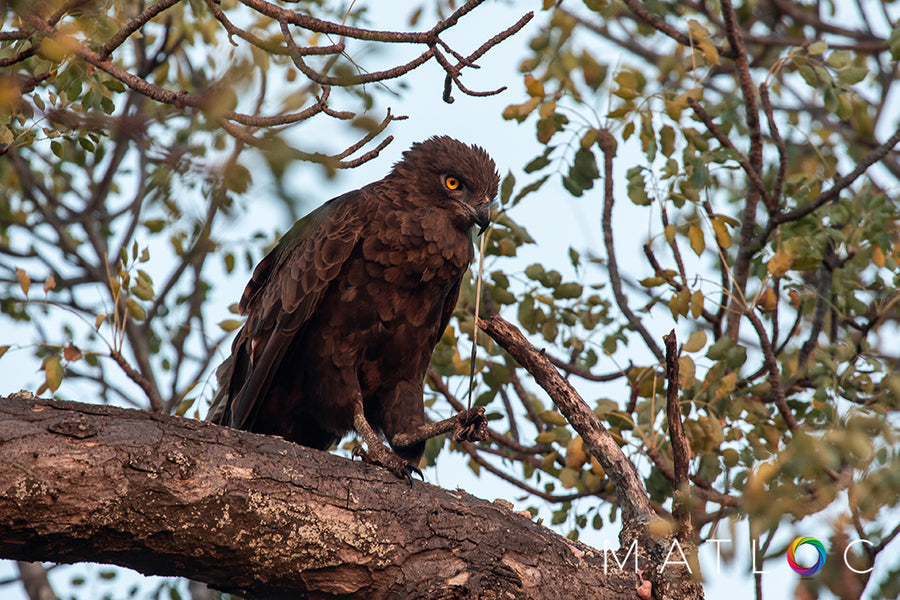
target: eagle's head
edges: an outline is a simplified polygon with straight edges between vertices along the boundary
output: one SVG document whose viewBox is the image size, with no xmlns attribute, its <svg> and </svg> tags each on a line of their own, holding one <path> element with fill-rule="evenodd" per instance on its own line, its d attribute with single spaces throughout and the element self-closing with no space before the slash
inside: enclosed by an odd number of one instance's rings
<svg viewBox="0 0 900 600">
<path fill-rule="evenodd" d="M 491 216 L 491 205 L 498 192 L 499 176 L 495 163 L 483 148 L 475 145 L 469 145 L 447 136 L 436 136 L 415 144 L 403 154 L 402 160 L 395 164 L 391 176 L 405 178 L 411 189 L 417 190 L 417 199 L 422 199 L 450 212 L 452 222 L 460 229 L 467 230 L 477 224 L 483 232 L 489 224 Z"/>
</svg>

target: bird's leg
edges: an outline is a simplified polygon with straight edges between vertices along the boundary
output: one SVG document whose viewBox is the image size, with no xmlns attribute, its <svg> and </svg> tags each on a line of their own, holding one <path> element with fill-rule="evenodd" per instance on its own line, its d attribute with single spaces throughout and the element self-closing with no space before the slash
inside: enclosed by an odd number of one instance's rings
<svg viewBox="0 0 900 600">
<path fill-rule="evenodd" d="M 392 447 L 408 447 L 427 440 L 441 434 L 453 431 L 452 438 L 454 442 L 467 441 L 484 441 L 488 439 L 487 424 L 484 407 L 475 407 L 468 410 L 460 411 L 457 415 L 438 422 L 423 425 L 411 433 L 399 433 L 390 440 Z"/>
<path fill-rule="evenodd" d="M 401 478 L 405 478 L 411 485 L 413 472 L 423 478 L 421 470 L 415 465 L 390 452 L 383 444 L 365 417 L 361 401 L 354 410 L 354 429 L 364 440 L 367 450 L 358 445 L 353 451 L 353 456 L 359 456 L 366 462 L 377 464 L 382 466 Z"/>
</svg>

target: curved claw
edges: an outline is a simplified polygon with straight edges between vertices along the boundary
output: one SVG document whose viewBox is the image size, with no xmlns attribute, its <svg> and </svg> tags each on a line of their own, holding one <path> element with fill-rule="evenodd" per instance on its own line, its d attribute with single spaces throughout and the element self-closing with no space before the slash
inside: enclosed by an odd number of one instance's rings
<svg viewBox="0 0 900 600">
<path fill-rule="evenodd" d="M 410 486 L 412 485 L 412 475 L 417 474 L 422 482 L 424 478 L 422 471 L 415 465 L 409 462 L 407 462 L 402 471 Z"/>
</svg>

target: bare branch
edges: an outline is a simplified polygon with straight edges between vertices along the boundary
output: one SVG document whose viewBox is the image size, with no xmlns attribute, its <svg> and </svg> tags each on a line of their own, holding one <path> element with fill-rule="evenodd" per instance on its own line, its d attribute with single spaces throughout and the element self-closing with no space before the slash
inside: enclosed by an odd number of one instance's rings
<svg viewBox="0 0 900 600">
<path fill-rule="evenodd" d="M 768 372 L 775 404 L 789 430 L 795 431 L 798 426 L 795 417 L 786 403 L 784 387 L 782 383 L 780 370 L 775 353 L 763 324 L 751 306 L 744 313 L 756 331 L 764 357 L 765 366 Z"/>
<path fill-rule="evenodd" d="M 690 456 L 690 447 L 684 430 L 679 399 L 679 368 L 676 336 L 673 330 L 663 337 L 666 349 L 666 369 L 667 391 L 666 413 L 672 450 L 674 467 L 674 483 L 676 490 L 685 490 L 688 483 Z M 675 516 L 685 516 L 683 503 L 681 509 L 676 505 L 674 512 Z"/>
<path fill-rule="evenodd" d="M 535 378 L 536 382 L 546 391 L 557 407 L 589 447 L 592 455 L 598 460 L 615 487 L 619 506 L 623 509 L 623 523 L 635 523 L 643 521 L 653 514 L 645 489 L 632 462 L 625 456 L 620 447 L 573 387 L 556 370 L 546 356 L 531 345 L 517 328 L 497 315 L 493 315 L 487 320 L 479 318 L 479 327 L 489 335 Z"/>
<path fill-rule="evenodd" d="M 123 44 L 126 40 L 147 23 L 162 12 L 180 2 L 182 0 L 160 0 L 153 4 L 131 20 L 102 46 L 98 55 L 101 61 L 106 61 L 114 50 Z"/>
<path fill-rule="evenodd" d="M 628 305 L 628 300 L 622 290 L 620 277 L 615 252 L 612 228 L 612 208 L 614 203 L 613 184 L 613 160 L 614 148 L 612 138 L 608 132 L 600 131 L 598 137 L 598 143 L 604 156 L 604 202 L 602 224 L 604 235 L 604 242 L 608 257 L 607 264 L 612 289 L 618 306 L 634 330 L 638 332 L 648 348 L 661 364 L 664 360 L 664 354 L 654 339 L 643 325 L 641 321 L 631 310 Z"/>
</svg>

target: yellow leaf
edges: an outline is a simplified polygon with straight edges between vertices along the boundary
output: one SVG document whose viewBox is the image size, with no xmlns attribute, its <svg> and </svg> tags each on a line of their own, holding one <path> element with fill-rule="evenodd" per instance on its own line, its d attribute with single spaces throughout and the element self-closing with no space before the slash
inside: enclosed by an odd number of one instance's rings
<svg viewBox="0 0 900 600">
<path fill-rule="evenodd" d="M 540 108 L 538 113 L 540 118 L 546 118 L 551 116 L 555 113 L 556 105 L 556 100 L 545 102 L 540 105 Z"/>
<path fill-rule="evenodd" d="M 705 242 L 703 233 L 701 228 L 692 224 L 689 228 L 688 236 L 690 241 L 690 245 L 693 251 L 699 256 L 705 248 Z"/>
<path fill-rule="evenodd" d="M 17 268 L 15 272 L 17 278 L 21 289 L 26 296 L 27 297 L 30 286 L 31 281 L 29 276 L 21 268 Z"/>
<path fill-rule="evenodd" d="M 187 411 L 195 402 L 196 398 L 188 398 L 181 402 L 176 410 L 175 415 L 183 417 Z"/>
<path fill-rule="evenodd" d="M 687 288 L 683 288 L 671 297 L 669 303 L 670 312 L 677 321 L 678 316 L 686 316 L 688 312 L 690 304 L 690 295 Z"/>
<path fill-rule="evenodd" d="M 873 247 L 872 256 L 872 262 L 879 268 L 883 268 L 885 265 L 885 257 L 880 247 L 876 245 Z"/>
<path fill-rule="evenodd" d="M 581 137 L 580 144 L 581 148 L 587 150 L 595 143 L 598 136 L 598 132 L 595 128 L 591 128 Z"/>
<path fill-rule="evenodd" d="M 790 267 L 794 259 L 794 254 L 784 250 L 778 250 L 769 261 L 767 265 L 768 272 L 774 277 L 782 277 Z"/>
<path fill-rule="evenodd" d="M 9 350 L 10 346 L 8 345 L 2 345 L 4 346 L 0 346 L 0 357 L 1 357 Z"/>
<path fill-rule="evenodd" d="M 682 356 L 678 359 L 679 369 L 679 382 L 682 388 L 689 387 L 695 382 L 696 368 L 694 361 L 688 356 Z"/>
<path fill-rule="evenodd" d="M 638 282 L 644 287 L 654 287 L 665 283 L 665 278 L 660 276 L 651 276 L 653 277 L 648 277 L 641 280 Z"/>
<path fill-rule="evenodd" d="M 565 466 L 579 471 L 587 461 L 587 455 L 584 449 L 582 438 L 580 436 L 576 436 L 567 444 L 565 460 Z"/>
<path fill-rule="evenodd" d="M 524 81 L 527 93 L 532 97 L 544 97 L 544 87 L 542 82 L 536 79 L 530 74 L 526 74 L 524 77 Z"/>
<path fill-rule="evenodd" d="M 550 431 L 544 431 L 536 436 L 536 442 L 540 444 L 548 444 L 556 441 L 556 437 L 554 433 Z"/>
<path fill-rule="evenodd" d="M 100 327 L 105 320 L 107 316 L 106 314 L 98 314 L 95 321 L 95 328 L 99 330 Z"/>
<path fill-rule="evenodd" d="M 702 315 L 704 299 L 703 294 L 699 289 L 691 294 L 690 301 L 690 306 L 691 316 L 696 319 Z"/>
<path fill-rule="evenodd" d="M 667 242 L 670 243 L 674 240 L 676 232 L 675 226 L 671 224 L 665 226 L 664 235 Z"/>
<path fill-rule="evenodd" d="M 570 489 L 576 486 L 578 481 L 579 472 L 571 468 L 567 467 L 560 471 L 558 478 L 563 487 L 567 489 Z"/>
<path fill-rule="evenodd" d="M 218 323 L 219 327 L 228 333 L 237 329 L 241 326 L 241 321 L 237 319 L 227 319 Z"/>
<path fill-rule="evenodd" d="M 707 344 L 707 333 L 703 330 L 697 330 L 690 334 L 688 339 L 683 346 L 683 351 L 692 353 L 700 351 Z"/>
<path fill-rule="evenodd" d="M 58 356 L 50 356 L 44 360 L 45 382 L 48 388 L 53 392 L 57 390 L 63 378 L 64 373 L 61 364 L 61 357 L 57 355 Z"/>
<path fill-rule="evenodd" d="M 50 274 L 45 281 L 43 286 L 43 290 L 45 293 L 55 288 L 56 284 L 54 276 Z"/>
<path fill-rule="evenodd" d="M 731 372 L 718 380 L 716 389 L 715 398 L 720 399 L 726 397 L 735 389 L 737 374 L 736 372 Z"/>
<path fill-rule="evenodd" d="M 732 237 L 725 223 L 720 219 L 714 218 L 711 222 L 718 244 L 724 249 L 728 249 L 732 244 Z"/>
<path fill-rule="evenodd" d="M 717 65 L 721 64 L 718 52 L 710 38 L 710 34 L 706 27 L 701 24 L 697 20 L 691 19 L 688 23 L 691 36 L 694 39 L 707 60 L 712 64 Z"/>
</svg>

